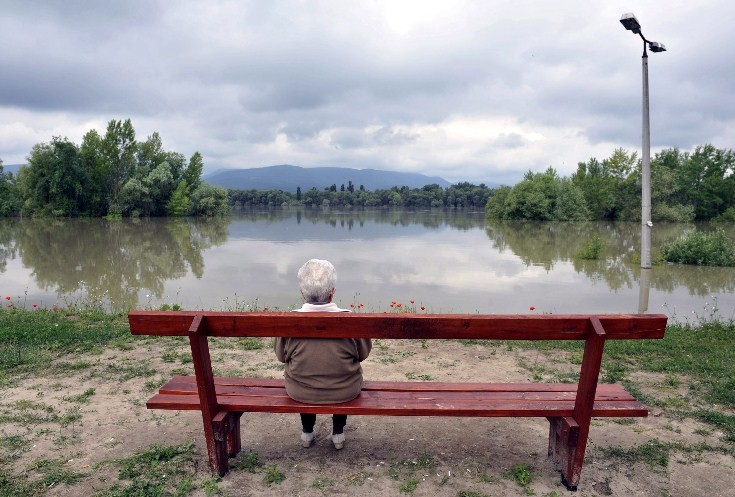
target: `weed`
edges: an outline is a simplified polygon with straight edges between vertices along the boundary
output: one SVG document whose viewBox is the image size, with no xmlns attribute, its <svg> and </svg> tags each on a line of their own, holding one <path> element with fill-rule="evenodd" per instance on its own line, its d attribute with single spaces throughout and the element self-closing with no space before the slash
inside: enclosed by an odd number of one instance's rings
<svg viewBox="0 0 735 497">
<path fill-rule="evenodd" d="M 206 480 L 202 483 L 202 488 L 205 492 L 205 495 L 209 496 L 214 495 L 222 495 L 222 492 L 219 487 L 219 482 L 221 482 L 221 478 L 217 477 L 213 477 Z"/>
<path fill-rule="evenodd" d="M 242 469 L 247 471 L 251 473 L 255 473 L 264 465 L 260 460 L 259 456 L 255 451 L 250 450 L 245 454 L 240 454 L 237 458 L 230 462 L 230 468 L 237 469 Z"/>
<path fill-rule="evenodd" d="M 335 482 L 331 479 L 327 477 L 322 478 L 318 478 L 312 483 L 311 487 L 321 491 L 322 493 L 326 494 L 328 489 L 334 486 Z"/>
<path fill-rule="evenodd" d="M 30 470 L 43 474 L 42 480 L 43 486 L 47 488 L 62 483 L 68 485 L 73 485 L 80 482 L 88 476 L 86 473 L 78 473 L 63 469 L 63 465 L 67 462 L 63 459 L 59 460 L 37 459 L 29 465 Z"/>
<path fill-rule="evenodd" d="M 265 466 L 264 471 L 264 476 L 263 481 L 268 485 L 274 484 L 279 484 L 283 482 L 286 477 L 284 473 L 280 471 L 280 470 L 276 464 L 269 466 Z"/>
<path fill-rule="evenodd" d="M 412 478 L 400 484 L 399 489 L 400 493 L 406 493 L 410 494 L 415 491 L 419 483 L 419 480 L 415 478 Z"/>
<path fill-rule="evenodd" d="M 490 497 L 490 495 L 488 494 L 482 493 L 476 490 L 461 490 L 457 493 L 457 497 Z"/>
<path fill-rule="evenodd" d="M 508 478 L 513 479 L 519 485 L 523 487 L 527 487 L 531 483 L 533 479 L 533 468 L 529 465 L 524 463 L 520 463 L 514 465 L 512 469 L 504 472 L 503 475 Z"/>
<path fill-rule="evenodd" d="M 80 394 L 72 396 L 68 396 L 62 397 L 64 401 L 77 403 L 84 404 L 90 403 L 89 402 L 90 397 L 94 395 L 96 390 L 95 388 L 89 388 Z"/>
</svg>

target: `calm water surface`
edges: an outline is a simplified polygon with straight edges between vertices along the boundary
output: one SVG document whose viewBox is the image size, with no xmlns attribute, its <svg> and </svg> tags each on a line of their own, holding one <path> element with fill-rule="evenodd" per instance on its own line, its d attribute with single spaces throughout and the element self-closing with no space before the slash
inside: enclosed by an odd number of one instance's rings
<svg viewBox="0 0 735 497">
<path fill-rule="evenodd" d="M 176 303 L 187 309 L 243 309 L 254 306 L 285 310 L 300 305 L 295 273 L 303 262 L 313 257 L 330 259 L 339 271 L 336 301 L 344 307 L 363 303 L 365 311 L 388 311 L 392 301 L 434 312 L 463 313 L 488 313 L 663 312 L 678 319 L 709 315 L 714 304 L 725 319 L 735 316 L 735 268 L 710 268 L 674 265 L 658 266 L 643 274 L 632 256 L 639 247 L 639 225 L 602 223 L 529 223 L 485 222 L 481 213 L 409 212 L 350 212 L 276 211 L 236 216 L 229 219 L 147 219 L 110 222 L 103 220 L 0 220 L 0 293 L 19 305 L 44 307 L 99 301 L 114 309 L 145 308 Z M 596 234 L 604 240 L 604 260 L 586 261 L 576 257 L 584 242 Z M 692 225 L 661 225 L 654 228 L 653 248 L 678 237 Z"/>
</svg>

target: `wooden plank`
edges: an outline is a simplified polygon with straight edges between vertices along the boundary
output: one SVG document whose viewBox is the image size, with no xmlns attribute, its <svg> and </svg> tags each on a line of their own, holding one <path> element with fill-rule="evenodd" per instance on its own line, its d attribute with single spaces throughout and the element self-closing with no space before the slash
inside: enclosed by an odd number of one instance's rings
<svg viewBox="0 0 735 497">
<path fill-rule="evenodd" d="M 550 417 L 571 416 L 574 409 L 574 400 L 553 402 L 543 401 L 525 401 L 503 400 L 485 402 L 473 400 L 462 401 L 436 402 L 429 400 L 413 399 L 409 402 L 402 402 L 389 399 L 364 399 L 360 397 L 348 403 L 323 405 L 303 404 L 286 397 L 218 396 L 218 403 L 222 410 L 240 412 L 304 413 L 328 414 L 407 416 L 499 417 Z M 594 404 L 593 417 L 641 417 L 647 415 L 647 410 L 638 401 L 599 401 Z M 148 409 L 191 410 L 199 410 L 198 397 L 191 395 L 174 395 L 156 394 L 147 403 Z"/>
<path fill-rule="evenodd" d="M 537 392 L 576 392 L 578 385 L 562 383 L 459 383 L 437 382 L 409 382 L 367 381 L 363 385 L 362 391 L 384 391 L 429 392 L 433 391 L 482 392 L 512 392 L 516 391 Z M 285 388 L 283 379 L 215 377 L 214 382 L 216 386 L 232 386 L 270 388 Z M 180 390 L 188 392 L 196 388 L 195 378 L 191 376 L 175 376 L 161 387 L 161 391 L 167 390 L 174 391 Z M 598 394 L 624 394 L 629 395 L 620 384 L 598 384 Z"/>
<path fill-rule="evenodd" d="M 431 399 L 439 401 L 462 400 L 471 400 L 481 402 L 499 400 L 532 400 L 567 401 L 575 399 L 576 393 L 572 391 L 529 391 L 523 389 L 514 391 L 473 391 L 469 392 L 436 390 L 432 391 L 398 391 L 394 390 L 382 391 L 368 390 L 362 391 L 360 397 L 366 400 L 371 399 L 394 399 L 409 402 L 415 399 Z M 285 388 L 239 386 L 232 385 L 216 385 L 216 396 L 288 397 Z M 620 400 L 624 401 L 635 400 L 632 396 L 621 388 L 599 392 L 595 400 L 604 400 L 609 401 Z M 161 387 L 158 393 L 170 395 L 197 395 L 196 385 L 190 384 L 180 384 L 173 388 L 166 386 Z"/>
<path fill-rule="evenodd" d="M 195 315 L 201 315 L 206 319 L 209 336 L 233 337 L 261 337 L 290 336 L 323 338 L 334 337 L 405 339 L 482 339 L 539 340 L 581 340 L 585 338 L 589 325 L 590 315 L 497 315 L 345 313 L 262 313 L 228 312 L 150 311 L 131 311 L 128 316 L 132 335 L 187 336 L 188 326 Z M 597 316 L 607 332 L 606 339 L 663 338 L 667 319 L 664 314 L 617 314 Z"/>
</svg>

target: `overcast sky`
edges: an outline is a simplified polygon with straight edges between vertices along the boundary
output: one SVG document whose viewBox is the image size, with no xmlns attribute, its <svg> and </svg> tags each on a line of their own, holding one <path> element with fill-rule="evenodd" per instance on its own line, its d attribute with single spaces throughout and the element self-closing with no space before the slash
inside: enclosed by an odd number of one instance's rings
<svg viewBox="0 0 735 497">
<path fill-rule="evenodd" d="M 130 118 L 140 141 L 158 130 L 167 150 L 203 153 L 206 173 L 219 168 L 248 168 L 279 164 L 385 169 L 438 175 L 448 180 L 513 184 L 528 170 L 539 171 L 551 166 L 567 177 L 589 157 L 606 158 L 618 147 L 641 152 L 641 59 L 643 42 L 619 23 L 622 13 L 634 11 L 648 40 L 664 43 L 669 51 L 649 54 L 652 150 L 674 147 L 686 150 L 708 143 L 731 149 L 735 142 L 735 64 L 730 53 L 735 43 L 735 4 L 732 0 L 692 1 L 380 1 L 83 1 L 0 0 L 0 158 L 7 164 L 23 163 L 33 145 L 62 135 L 79 144 L 84 133 L 93 128 L 103 134 L 108 120 Z"/>
</svg>

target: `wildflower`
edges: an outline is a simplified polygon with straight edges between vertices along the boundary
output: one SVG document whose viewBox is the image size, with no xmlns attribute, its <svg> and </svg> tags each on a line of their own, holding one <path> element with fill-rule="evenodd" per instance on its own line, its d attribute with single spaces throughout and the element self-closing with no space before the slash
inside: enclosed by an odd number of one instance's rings
<svg viewBox="0 0 735 497">
<path fill-rule="evenodd" d="M 350 307 L 353 308 L 355 307 L 354 304 L 350 304 Z"/>
<path fill-rule="evenodd" d="M 33 304 L 33 308 L 37 308 L 37 304 Z"/>
<path fill-rule="evenodd" d="M 413 304 L 415 303 L 414 300 L 410 300 L 410 303 Z"/>
<path fill-rule="evenodd" d="M 535 308 L 534 306 L 530 306 L 529 308 L 532 312 L 533 310 L 534 312 Z"/>
<path fill-rule="evenodd" d="M 359 303 L 358 308 L 363 308 L 364 306 L 364 304 L 360 304 Z"/>
<path fill-rule="evenodd" d="M 401 308 L 402 306 L 403 305 L 399 303 L 397 304 L 396 305 L 397 308 Z"/>
<path fill-rule="evenodd" d="M 426 309 L 425 306 L 421 306 L 421 310 L 424 311 Z"/>
<path fill-rule="evenodd" d="M 52 309 L 54 310 L 52 311 L 58 311 L 59 309 L 60 308 L 56 305 L 54 305 Z"/>
<path fill-rule="evenodd" d="M 395 303 L 395 302 L 392 303 L 388 306 L 392 308 L 393 306 L 394 308 Z"/>
<path fill-rule="evenodd" d="M 8 296 L 7 295 L 6 300 L 10 301 L 8 300 L 11 300 L 11 298 L 12 297 Z"/>
<path fill-rule="evenodd" d="M 266 311 L 268 311 L 268 307 L 264 307 L 263 309 L 264 313 Z"/>
</svg>

